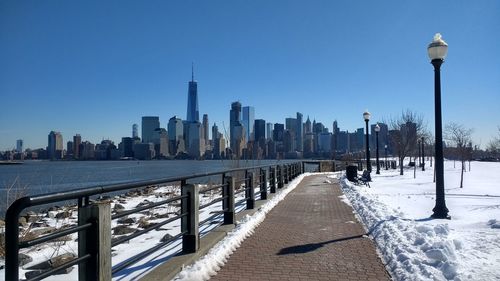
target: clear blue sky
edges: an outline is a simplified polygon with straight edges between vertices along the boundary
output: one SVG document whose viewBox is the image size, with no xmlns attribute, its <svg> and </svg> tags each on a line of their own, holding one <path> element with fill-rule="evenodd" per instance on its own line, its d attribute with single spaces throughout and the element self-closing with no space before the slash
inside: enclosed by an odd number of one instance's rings
<svg viewBox="0 0 500 281">
<path fill-rule="evenodd" d="M 85 141 L 97 142 L 106 137 L 119 143 L 121 137 L 130 135 L 133 122 L 140 125 L 141 115 L 158 115 L 163 127 L 174 114 L 186 119 L 187 93 L 192 61 L 198 86 L 200 114 L 207 113 L 211 124 L 228 125 L 230 103 L 239 99 L 243 105 L 254 105 L 256 118 L 282 123 L 298 111 L 330 127 L 336 118 L 341 128 L 351 130 L 363 126 L 362 114 L 365 109 L 371 110 L 374 121 L 390 117 L 408 108 L 423 114 L 433 132 L 433 69 L 427 57 L 426 49 L 435 32 L 441 32 L 449 45 L 448 57 L 442 68 L 443 123 L 454 121 L 475 129 L 474 140 L 484 147 L 500 124 L 500 0 L 466 1 L 326 1 L 12 1 L 0 0 L 0 150 L 14 148 L 16 139 L 24 139 L 25 147 L 46 147 L 49 130 L 61 131 L 65 142 L 78 132 Z"/>
</svg>

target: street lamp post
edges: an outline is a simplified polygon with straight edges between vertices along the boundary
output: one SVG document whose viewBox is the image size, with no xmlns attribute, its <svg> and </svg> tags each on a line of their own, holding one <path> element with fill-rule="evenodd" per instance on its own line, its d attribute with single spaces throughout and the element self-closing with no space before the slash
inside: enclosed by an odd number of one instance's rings
<svg viewBox="0 0 500 281">
<path fill-rule="evenodd" d="M 443 143 L 442 140 L 442 123 L 441 100 L 440 68 L 446 56 L 448 47 L 447 43 L 441 38 L 441 34 L 437 33 L 434 37 L 433 41 L 428 45 L 428 53 L 431 63 L 434 67 L 434 75 L 435 81 L 434 85 L 435 91 L 435 158 L 436 180 L 436 204 L 433 210 L 432 218 L 449 219 L 448 213 L 449 211 L 446 206 L 445 202 L 444 179 Z"/>
<path fill-rule="evenodd" d="M 424 137 L 421 138 L 421 142 L 422 158 L 422 171 L 425 171 L 425 159 L 424 144 Z"/>
<path fill-rule="evenodd" d="M 369 121 L 371 114 L 367 111 L 366 110 L 363 114 L 363 117 L 365 121 L 366 125 L 366 157 L 367 171 L 371 172 L 371 165 L 369 139 Z"/>
<path fill-rule="evenodd" d="M 379 154 L 379 137 L 380 127 L 377 123 L 375 127 L 376 137 L 376 163 L 377 167 L 376 174 L 380 174 Z"/>
<path fill-rule="evenodd" d="M 387 154 L 387 149 L 388 147 L 386 143 L 384 147 L 385 151 L 385 167 L 387 171 L 388 169 Z"/>
</svg>

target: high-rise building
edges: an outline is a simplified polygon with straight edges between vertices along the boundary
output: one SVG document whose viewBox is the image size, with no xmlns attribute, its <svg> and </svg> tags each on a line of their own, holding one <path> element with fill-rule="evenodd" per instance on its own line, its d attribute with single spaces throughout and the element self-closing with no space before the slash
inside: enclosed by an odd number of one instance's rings
<svg viewBox="0 0 500 281">
<path fill-rule="evenodd" d="M 184 128 L 183 121 L 179 118 L 176 117 L 178 116 L 173 116 L 173 117 L 169 119 L 168 128 L 169 150 L 170 154 L 173 156 L 177 155 L 177 153 L 182 152 L 184 152 L 185 148 L 184 139 Z"/>
<path fill-rule="evenodd" d="M 204 141 L 206 147 L 207 146 L 209 145 L 209 126 L 208 115 L 206 114 L 203 115 L 202 132 L 202 137 Z"/>
<path fill-rule="evenodd" d="M 128 137 L 122 137 L 121 148 L 123 157 L 134 157 L 133 147 L 134 143 L 134 138 Z"/>
<path fill-rule="evenodd" d="M 266 139 L 268 140 L 272 139 L 273 133 L 272 134 L 273 128 L 273 123 L 266 123 Z"/>
<path fill-rule="evenodd" d="M 309 115 L 305 123 L 304 128 L 305 134 L 310 133 L 312 133 L 312 127 L 311 120 L 310 122 Z"/>
<path fill-rule="evenodd" d="M 336 120 L 333 122 L 332 133 L 333 133 L 332 138 L 332 149 L 335 153 L 338 152 L 339 135 L 340 129 L 338 128 L 338 124 Z"/>
<path fill-rule="evenodd" d="M 21 153 L 24 151 L 23 146 L 23 141 L 24 140 L 20 139 L 16 141 L 16 152 Z"/>
<path fill-rule="evenodd" d="M 262 139 L 265 140 L 265 135 L 266 125 L 265 120 L 261 119 L 255 119 L 254 124 L 254 138 L 256 142 L 258 142 Z"/>
<path fill-rule="evenodd" d="M 73 141 L 69 141 L 67 142 L 66 151 L 66 158 L 73 158 L 74 152 L 74 146 Z"/>
<path fill-rule="evenodd" d="M 132 138 L 138 138 L 138 126 L 137 124 L 133 124 L 132 127 Z"/>
<path fill-rule="evenodd" d="M 63 154 L 63 138 L 60 132 L 51 131 L 48 136 L 48 140 L 47 153 L 48 159 L 62 159 L 64 155 Z"/>
<path fill-rule="evenodd" d="M 80 146 L 82 142 L 81 140 L 81 136 L 79 134 L 75 134 L 77 135 L 73 136 L 73 158 L 76 159 L 80 159 L 81 155 L 81 153 Z"/>
<path fill-rule="evenodd" d="M 284 131 L 285 129 L 284 124 L 276 123 L 274 124 L 273 137 L 273 141 L 276 142 L 283 142 L 284 135 Z"/>
<path fill-rule="evenodd" d="M 254 133 L 254 129 L 255 111 L 254 107 L 250 106 L 246 106 L 242 108 L 242 123 L 245 128 L 246 132 L 247 141 L 253 141 L 254 139 L 253 135 Z"/>
<path fill-rule="evenodd" d="M 219 134 L 218 127 L 214 122 L 214 125 L 212 127 L 212 142 L 214 146 L 216 141 L 219 137 Z"/>
<path fill-rule="evenodd" d="M 235 137 L 236 127 L 238 126 L 242 126 L 241 121 L 241 103 L 239 102 L 234 102 L 231 104 L 230 117 L 230 146 L 231 150 L 235 151 L 237 142 Z"/>
<path fill-rule="evenodd" d="M 143 116 L 142 119 L 142 125 L 141 123 L 142 131 L 142 142 L 145 143 L 153 143 L 153 141 L 155 133 L 154 134 L 155 129 L 160 128 L 159 116 Z"/>
<path fill-rule="evenodd" d="M 169 145 L 167 132 L 165 128 L 156 128 L 154 132 L 154 136 L 153 141 L 155 149 L 155 156 L 158 158 L 163 158 L 168 156 L 169 154 Z"/>
<path fill-rule="evenodd" d="M 318 152 L 327 153 L 329 153 L 331 150 L 331 145 L 332 141 L 331 140 L 332 134 L 327 132 L 323 132 L 318 135 Z"/>
<path fill-rule="evenodd" d="M 188 149 L 188 154 L 192 157 L 198 159 L 204 155 L 205 149 L 204 145 L 204 141 L 201 137 L 202 131 L 202 127 L 200 122 L 190 122 L 189 125 L 188 144 L 189 142 Z"/>
<path fill-rule="evenodd" d="M 197 82 L 195 82 L 194 77 L 194 68 L 192 65 L 192 79 L 189 83 L 188 92 L 188 99 L 187 114 L 186 121 L 191 122 L 199 122 L 199 112 L 198 103 L 197 86 Z"/>
<path fill-rule="evenodd" d="M 81 143 L 79 147 L 80 151 L 80 159 L 87 160 L 94 159 L 95 157 L 95 145 L 87 141 L 85 141 Z"/>
<path fill-rule="evenodd" d="M 297 112 L 296 124 L 296 131 L 295 129 L 296 137 L 296 150 L 302 152 L 303 150 L 303 138 L 304 134 L 303 129 L 303 116 L 301 113 Z"/>
</svg>

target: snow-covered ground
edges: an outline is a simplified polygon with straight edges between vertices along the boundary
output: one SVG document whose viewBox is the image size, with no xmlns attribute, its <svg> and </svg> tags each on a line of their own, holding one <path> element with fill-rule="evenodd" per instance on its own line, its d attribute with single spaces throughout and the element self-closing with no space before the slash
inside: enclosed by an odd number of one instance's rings
<svg viewBox="0 0 500 281">
<path fill-rule="evenodd" d="M 398 170 L 381 170 L 381 174 L 372 176 L 371 188 L 363 186 L 357 186 L 342 178 L 341 183 L 347 200 L 354 208 L 360 219 L 374 239 L 389 270 L 396 280 L 500 280 L 500 163 L 472 162 L 471 167 L 464 175 L 464 187 L 460 189 L 460 166 L 458 161 L 455 169 L 452 161 L 445 161 L 445 183 L 446 203 L 452 220 L 430 219 L 435 202 L 435 185 L 433 181 L 433 170 L 429 166 L 424 173 L 417 168 L 415 179 L 413 169 L 405 170 L 405 174 L 401 177 Z"/>
<path fill-rule="evenodd" d="M 373 173 L 371 187 L 353 185 L 343 177 L 341 183 L 344 193 L 345 201 L 352 205 L 355 211 L 376 243 L 382 257 L 395 280 L 500 280 L 500 205 L 500 163 L 472 162 L 471 166 L 472 170 L 465 173 L 463 188 L 459 188 L 460 178 L 460 167 L 458 161 L 455 169 L 451 161 L 445 163 L 445 177 L 446 203 L 452 220 L 436 220 L 430 219 L 435 202 L 435 185 L 433 181 L 433 170 L 429 166 L 424 173 L 417 168 L 415 179 L 412 168 L 405 170 L 405 175 L 399 176 L 399 170 L 382 170 L 380 176 Z M 178 276 L 179 279 L 210 275 L 242 241 L 264 218 L 266 213 L 287 193 L 294 188 L 304 175 L 301 175 L 282 190 L 283 194 L 268 202 L 254 216 L 245 218 L 231 234 L 217 245 L 207 256 Z M 179 221 L 161 227 L 161 231 L 154 231 L 113 248 L 113 264 L 115 265 L 129 257 L 157 244 L 165 234 L 176 235 L 179 231 Z M 175 242 L 142 261 L 115 275 L 113 280 L 136 280 L 180 250 L 180 242 Z M 77 253 L 76 243 L 72 240 L 66 242 L 38 248 L 29 252 L 34 261 L 23 268 L 47 258 L 57 250 Z M 127 209 L 133 208 L 145 200 L 152 202 L 165 199 L 164 194 L 177 194 L 178 190 L 172 187 L 161 187 L 151 194 L 127 198 L 120 203 Z M 130 225 L 139 228 L 137 220 L 144 216 L 151 217 L 175 211 L 176 207 L 166 207 L 149 214 L 135 215 L 136 222 Z M 76 280 L 78 272 L 76 267 L 71 273 L 47 278 L 47 280 Z M 200 222 L 212 215 L 214 211 L 221 209 L 220 203 L 203 210 L 200 214 Z M 207 224 L 200 228 L 202 235 L 218 224 Z M 203 204 L 213 199 L 215 195 L 209 195 L 201 198 Z M 65 220 L 46 220 L 51 224 L 64 224 Z M 341 173 L 329 173 L 325 177 L 338 178 Z M 0 280 L 4 279 L 4 270 L 0 269 Z M 242 200 L 238 207 L 239 211 L 245 207 Z M 243 194 L 239 194 L 238 200 L 242 199 Z M 155 219 L 150 219 L 149 223 L 154 223 Z"/>
<path fill-rule="evenodd" d="M 165 235 L 175 236 L 180 233 L 180 220 L 176 220 L 159 228 L 112 248 L 112 262 L 114 267 L 131 257 L 157 245 Z M 166 245 L 146 258 L 113 275 L 113 280 L 137 280 L 144 276 L 154 268 L 182 250 L 182 241 L 178 239 Z M 24 278 L 26 272 L 30 271 L 29 267 L 65 253 L 78 255 L 77 234 L 72 234 L 63 241 L 50 242 L 28 249 L 23 249 L 19 252 L 29 255 L 33 260 L 20 268 L 20 277 Z M 180 187 L 168 186 L 148 188 L 129 196 L 116 196 L 110 199 L 113 211 L 118 205 L 125 210 L 133 209 L 143 204 L 161 201 L 180 194 Z M 168 204 L 154 209 L 127 216 L 131 221 L 124 223 L 119 223 L 119 219 L 112 221 L 112 228 L 119 226 L 128 226 L 134 231 L 147 228 L 149 224 L 158 223 L 176 215 L 179 210 L 178 204 Z M 50 211 L 36 222 L 43 223 L 44 227 L 33 227 L 34 224 L 28 224 L 24 231 L 31 232 L 51 228 L 59 228 L 76 223 L 77 212 L 75 208 L 64 207 L 55 211 Z M 223 217 L 220 213 L 222 209 L 222 201 L 200 210 L 200 222 L 208 221 L 200 226 L 200 233 L 202 237 L 211 230 L 222 223 Z M 259 220 L 263 220 L 266 213 L 290 191 L 285 192 L 288 188 L 296 185 L 300 181 L 298 178 L 288 184 L 286 189 L 279 190 L 280 194 L 270 201 L 266 208 L 262 207 L 259 213 Z M 70 273 L 51 276 L 43 280 L 59 281 L 78 280 L 78 267 L 74 266 Z M 245 228 L 244 234 L 240 231 L 240 236 L 245 235 L 258 224 L 258 220 L 249 217 L 242 220 L 246 223 L 241 223 L 239 229 Z M 220 197 L 220 190 L 200 194 L 200 206 Z M 235 194 L 236 212 L 240 212 L 246 208 L 245 192 Z M 0 281 L 5 280 L 4 260 L 0 259 Z M 68 218 L 56 219 L 57 214 L 69 210 L 70 214 Z M 256 186 L 255 191 L 256 200 L 260 199 L 260 189 Z M 121 237 L 121 235 L 113 235 L 113 237 Z M 268 210 L 263 213 L 262 209 Z"/>
</svg>

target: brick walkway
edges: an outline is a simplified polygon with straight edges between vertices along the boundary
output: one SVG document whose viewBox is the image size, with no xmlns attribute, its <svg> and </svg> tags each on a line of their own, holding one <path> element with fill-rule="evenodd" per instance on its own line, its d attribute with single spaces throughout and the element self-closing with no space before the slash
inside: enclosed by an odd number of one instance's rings
<svg viewBox="0 0 500 281">
<path fill-rule="evenodd" d="M 293 191 L 269 213 L 263 223 L 255 229 L 255 233 L 244 241 L 212 280 L 390 280 L 390 276 L 386 273 L 384 266 L 376 253 L 374 243 L 368 238 L 363 236 L 365 232 L 361 225 L 355 219 L 352 208 L 341 201 L 338 196 L 343 194 L 336 180 L 331 180 L 333 184 L 327 183 L 325 175 L 315 175 L 304 178 L 297 188 Z"/>
</svg>

